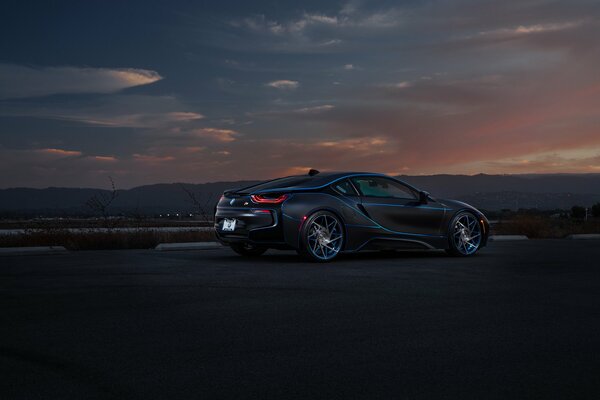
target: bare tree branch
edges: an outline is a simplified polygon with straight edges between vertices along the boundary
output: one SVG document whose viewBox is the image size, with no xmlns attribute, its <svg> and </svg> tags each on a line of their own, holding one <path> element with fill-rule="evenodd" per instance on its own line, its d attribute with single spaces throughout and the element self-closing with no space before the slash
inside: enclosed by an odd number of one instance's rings
<svg viewBox="0 0 600 400">
<path fill-rule="evenodd" d="M 214 220 L 213 210 L 215 195 L 214 193 L 210 193 L 203 196 L 199 193 L 193 192 L 190 188 L 183 184 L 179 185 L 183 191 L 187 194 L 189 200 L 194 206 L 197 211 L 197 213 L 204 222 L 210 222 Z M 201 199 L 202 196 L 205 199 Z"/>
<path fill-rule="evenodd" d="M 111 185 L 111 189 L 109 193 L 101 192 L 91 197 L 85 204 L 94 212 L 99 213 L 102 217 L 104 221 L 105 227 L 109 228 L 108 224 L 109 226 L 110 207 L 118 195 L 118 191 L 115 184 L 113 178 L 109 176 L 109 180 Z"/>
</svg>

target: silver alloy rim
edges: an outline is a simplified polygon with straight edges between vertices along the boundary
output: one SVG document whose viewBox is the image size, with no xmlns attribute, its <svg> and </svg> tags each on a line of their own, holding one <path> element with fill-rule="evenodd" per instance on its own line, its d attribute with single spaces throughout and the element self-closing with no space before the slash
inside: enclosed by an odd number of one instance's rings
<svg viewBox="0 0 600 400">
<path fill-rule="evenodd" d="M 343 238 L 343 231 L 337 219 L 328 215 L 321 215 L 312 220 L 308 229 L 308 249 L 314 256 L 322 260 L 327 260 L 331 259 L 337 255 L 341 249 Z"/>
<path fill-rule="evenodd" d="M 468 255 L 475 253 L 479 247 L 481 240 L 481 228 L 478 220 L 471 214 L 466 213 L 461 215 L 455 220 L 454 225 L 453 239 L 455 247 L 461 254 Z"/>
</svg>

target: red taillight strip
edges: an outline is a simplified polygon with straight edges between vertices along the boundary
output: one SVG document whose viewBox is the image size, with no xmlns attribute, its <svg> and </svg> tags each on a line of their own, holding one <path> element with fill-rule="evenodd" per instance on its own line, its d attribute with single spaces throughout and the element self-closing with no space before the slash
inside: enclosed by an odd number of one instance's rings
<svg viewBox="0 0 600 400">
<path fill-rule="evenodd" d="M 265 198 L 264 196 L 260 195 L 250 195 L 252 202 L 259 204 L 279 204 L 283 202 L 289 197 L 287 194 L 284 194 L 280 196 L 275 198 Z"/>
</svg>

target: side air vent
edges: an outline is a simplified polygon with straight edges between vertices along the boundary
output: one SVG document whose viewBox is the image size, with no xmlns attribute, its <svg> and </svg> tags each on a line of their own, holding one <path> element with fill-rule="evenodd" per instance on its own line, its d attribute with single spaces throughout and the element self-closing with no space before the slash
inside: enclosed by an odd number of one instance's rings
<svg viewBox="0 0 600 400">
<path fill-rule="evenodd" d="M 368 213 L 362 204 L 357 204 L 357 208 L 366 216 L 370 218 L 369 214 Z"/>
</svg>

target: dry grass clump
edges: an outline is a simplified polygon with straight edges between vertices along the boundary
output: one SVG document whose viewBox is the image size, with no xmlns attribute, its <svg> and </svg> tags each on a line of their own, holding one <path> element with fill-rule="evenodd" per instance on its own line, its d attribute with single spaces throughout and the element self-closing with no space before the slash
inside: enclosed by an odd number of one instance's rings
<svg viewBox="0 0 600 400">
<path fill-rule="evenodd" d="M 512 234 L 525 235 L 531 238 L 563 238 L 568 235 L 573 234 L 600 233 L 600 219 L 591 219 L 587 221 L 564 218 L 550 218 L 546 216 L 524 215 L 517 215 L 508 220 L 498 222 L 493 228 L 493 234 Z"/>
</svg>

